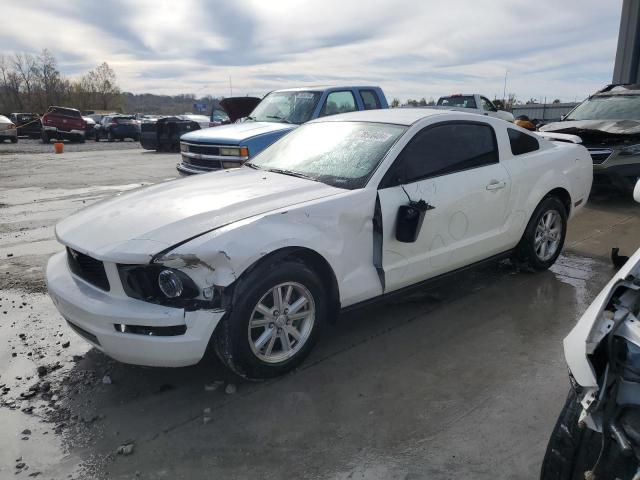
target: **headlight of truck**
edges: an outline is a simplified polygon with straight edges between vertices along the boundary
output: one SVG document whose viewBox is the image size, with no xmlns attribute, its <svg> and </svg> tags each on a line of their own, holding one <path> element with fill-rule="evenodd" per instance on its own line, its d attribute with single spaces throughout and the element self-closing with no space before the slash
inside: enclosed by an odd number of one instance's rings
<svg viewBox="0 0 640 480">
<path fill-rule="evenodd" d="M 188 152 L 188 147 L 185 143 L 181 142 L 180 145 L 180 151 L 183 152 Z"/>
<path fill-rule="evenodd" d="M 636 145 L 631 145 L 623 148 L 620 152 L 620 155 L 626 155 L 631 156 L 636 155 L 640 155 L 640 144 L 634 144 Z"/>
<path fill-rule="evenodd" d="M 124 291 L 130 297 L 154 303 L 179 306 L 183 301 L 196 298 L 200 293 L 199 289 L 192 279 L 182 271 L 158 265 L 118 265 L 118 269 Z"/>
<path fill-rule="evenodd" d="M 237 157 L 248 158 L 249 152 L 247 147 L 220 147 L 219 152 L 220 156 L 232 156 Z"/>
</svg>

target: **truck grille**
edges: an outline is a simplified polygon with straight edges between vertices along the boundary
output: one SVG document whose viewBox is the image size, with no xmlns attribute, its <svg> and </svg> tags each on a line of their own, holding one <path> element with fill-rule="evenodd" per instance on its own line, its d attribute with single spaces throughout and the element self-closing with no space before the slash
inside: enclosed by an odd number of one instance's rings
<svg viewBox="0 0 640 480">
<path fill-rule="evenodd" d="M 220 151 L 218 146 L 202 145 L 189 144 L 185 144 L 188 152 L 206 155 L 219 155 Z"/>
<path fill-rule="evenodd" d="M 610 157 L 613 152 L 613 149 L 593 148 L 587 148 L 592 158 L 593 164 L 602 164 L 606 159 Z"/>
<path fill-rule="evenodd" d="M 67 247 L 67 257 L 69 268 L 73 273 L 87 282 L 105 291 L 109 291 L 110 287 L 103 262 L 100 261 Z"/>
<path fill-rule="evenodd" d="M 214 170 L 221 169 L 222 165 L 220 161 L 216 160 L 209 160 L 192 158 L 183 156 L 183 162 L 187 164 L 199 167 L 203 167 Z"/>
</svg>

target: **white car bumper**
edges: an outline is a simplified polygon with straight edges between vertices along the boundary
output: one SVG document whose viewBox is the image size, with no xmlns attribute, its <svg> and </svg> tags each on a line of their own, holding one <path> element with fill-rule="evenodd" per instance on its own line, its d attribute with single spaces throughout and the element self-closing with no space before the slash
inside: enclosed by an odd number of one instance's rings
<svg viewBox="0 0 640 480">
<path fill-rule="evenodd" d="M 58 310 L 76 332 L 92 345 L 118 361 L 140 365 L 163 367 L 176 367 L 192 365 L 198 363 L 204 355 L 210 338 L 217 324 L 224 315 L 224 311 L 218 310 L 187 311 L 183 309 L 162 306 L 127 297 L 117 297 L 95 287 L 74 276 L 67 265 L 66 252 L 60 252 L 49 259 L 46 275 L 49 294 Z M 115 328 L 117 324 L 153 327 L 186 326 L 186 331 L 183 335 L 162 336 L 122 333 Z"/>
<path fill-rule="evenodd" d="M 0 137 L 4 138 L 8 138 L 17 137 L 17 129 L 13 128 L 15 129 L 10 129 L 0 130 Z"/>
</svg>

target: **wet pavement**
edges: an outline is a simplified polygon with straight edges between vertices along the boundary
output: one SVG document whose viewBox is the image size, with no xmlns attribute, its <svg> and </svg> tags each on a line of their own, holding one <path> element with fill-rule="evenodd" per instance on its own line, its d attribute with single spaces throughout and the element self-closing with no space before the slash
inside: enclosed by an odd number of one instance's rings
<svg viewBox="0 0 640 480">
<path fill-rule="evenodd" d="M 61 248 L 52 237 L 55 221 L 90 203 L 123 191 L 175 177 L 177 155 L 127 151 L 0 156 L 0 401 L 0 478 L 79 478 L 148 479 L 253 478 L 374 479 L 528 479 L 537 477 L 547 439 L 569 388 L 560 341 L 613 272 L 607 257 L 612 245 L 628 254 L 640 244 L 640 207 L 625 198 L 598 194 L 570 226 L 565 252 L 551 271 L 537 274 L 521 272 L 507 261 L 458 276 L 436 287 L 343 315 L 297 372 L 263 384 L 242 381 L 226 371 L 212 355 L 193 368 L 157 369 L 118 364 L 87 345 L 67 328 L 46 295 L 42 270 L 48 256 Z"/>
</svg>

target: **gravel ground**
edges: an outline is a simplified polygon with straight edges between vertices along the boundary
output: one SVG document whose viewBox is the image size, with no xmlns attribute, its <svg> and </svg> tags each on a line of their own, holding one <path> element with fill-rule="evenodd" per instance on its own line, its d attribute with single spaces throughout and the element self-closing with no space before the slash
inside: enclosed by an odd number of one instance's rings
<svg viewBox="0 0 640 480">
<path fill-rule="evenodd" d="M 93 140 L 88 140 L 83 144 L 64 141 L 65 146 L 63 151 L 68 152 L 101 151 L 106 150 L 141 149 L 140 143 L 127 139 L 123 141 L 110 142 L 104 141 L 96 142 Z M 19 138 L 18 143 L 14 144 L 6 141 L 0 143 L 0 155 L 4 155 L 20 153 L 50 153 L 54 151 L 53 142 L 49 144 L 44 144 L 38 139 Z"/>
</svg>

